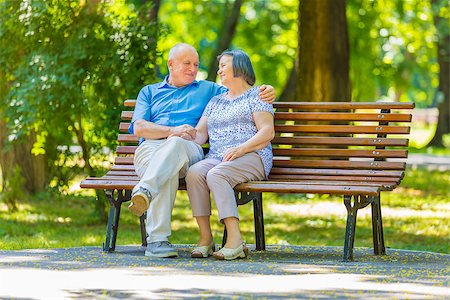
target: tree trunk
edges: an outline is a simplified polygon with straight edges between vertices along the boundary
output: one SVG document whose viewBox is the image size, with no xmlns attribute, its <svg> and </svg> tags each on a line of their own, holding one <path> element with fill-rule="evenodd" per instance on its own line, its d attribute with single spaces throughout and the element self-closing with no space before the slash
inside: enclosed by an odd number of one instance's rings
<svg viewBox="0 0 450 300">
<path fill-rule="evenodd" d="M 72 127 L 76 136 L 78 144 L 79 144 L 82 150 L 82 156 L 85 163 L 84 167 L 89 176 L 96 176 L 95 171 L 91 165 L 89 160 L 91 152 L 89 146 L 84 137 L 84 130 L 82 124 L 82 119 L 79 115 L 78 120 L 75 124 L 72 124 Z M 97 198 L 95 204 L 95 209 L 94 214 L 99 217 L 99 219 L 103 222 L 107 220 L 106 205 L 107 200 L 102 190 L 95 190 Z"/>
<path fill-rule="evenodd" d="M 209 66 L 208 71 L 208 75 L 207 80 L 214 81 L 216 80 L 218 68 L 218 64 L 216 58 L 219 55 L 225 50 L 229 48 L 235 32 L 239 18 L 240 14 L 240 9 L 244 0 L 236 0 L 234 3 L 229 15 L 227 15 L 222 26 L 222 30 L 218 37 L 218 43 L 216 48 L 212 55 Z"/>
<path fill-rule="evenodd" d="M 346 0 L 300 0 L 299 11 L 299 49 L 298 53 L 299 67 L 299 73 L 296 91 L 298 101 L 351 101 L 351 92 L 349 76 L 349 45 L 346 15 Z"/>
<path fill-rule="evenodd" d="M 155 33 L 147 35 L 149 36 L 147 43 L 149 49 L 149 53 L 153 54 L 150 59 L 150 63 L 153 67 L 154 73 L 157 77 L 162 77 L 158 66 L 156 62 L 157 58 L 156 52 L 157 46 L 158 36 L 159 38 L 158 19 L 159 11 L 161 4 L 161 0 L 142 0 L 143 8 L 140 13 L 140 19 L 144 22 L 149 22 L 155 24 Z M 151 7 L 149 8 L 145 6 L 149 3 L 151 3 Z"/>
<path fill-rule="evenodd" d="M 296 101 L 297 96 L 296 93 L 296 83 L 298 82 L 297 73 L 298 64 L 296 60 L 294 65 L 291 70 L 288 80 L 282 93 L 280 96 L 278 101 L 282 101 L 289 102 Z"/>
<path fill-rule="evenodd" d="M 440 68 L 439 75 L 439 85 L 436 94 L 438 101 L 438 108 L 439 114 L 437 127 L 435 135 L 427 146 L 444 147 L 442 138 L 444 134 L 450 133 L 450 57 L 450 34 L 448 28 L 442 25 L 448 26 L 448 20 L 439 16 L 437 7 L 436 7 L 432 10 L 435 12 L 434 21 L 438 34 L 437 53 L 439 68 Z M 431 5 L 436 6 L 438 5 L 438 0 L 433 0 Z"/>
<path fill-rule="evenodd" d="M 2 171 L 3 185 L 8 181 L 11 174 L 16 166 L 20 167 L 22 176 L 25 180 L 22 190 L 32 194 L 44 190 L 48 184 L 48 169 L 46 157 L 43 154 L 37 155 L 32 154 L 32 150 L 33 146 L 36 141 L 36 133 L 33 131 L 20 142 L 9 144 L 7 141 L 8 137 L 5 119 L 0 119 L 0 166 Z"/>
</svg>

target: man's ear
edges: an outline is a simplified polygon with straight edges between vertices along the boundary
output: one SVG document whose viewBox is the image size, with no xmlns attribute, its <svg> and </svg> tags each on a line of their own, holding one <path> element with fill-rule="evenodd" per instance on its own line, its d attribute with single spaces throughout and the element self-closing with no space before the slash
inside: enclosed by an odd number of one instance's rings
<svg viewBox="0 0 450 300">
<path fill-rule="evenodd" d="M 168 59 L 167 65 L 169 70 L 171 70 L 173 66 L 173 60 L 172 59 Z"/>
</svg>

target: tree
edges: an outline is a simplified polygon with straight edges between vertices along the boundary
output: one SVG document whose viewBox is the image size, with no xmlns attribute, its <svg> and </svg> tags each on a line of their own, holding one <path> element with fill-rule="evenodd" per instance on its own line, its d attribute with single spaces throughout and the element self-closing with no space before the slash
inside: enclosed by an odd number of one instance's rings
<svg viewBox="0 0 450 300">
<path fill-rule="evenodd" d="M 434 92 L 438 84 L 438 68 L 435 47 L 435 43 L 432 38 L 435 34 L 435 28 L 433 24 L 431 7 L 429 1 L 414 0 L 406 1 L 384 1 L 354 0 L 347 3 L 347 12 L 349 28 L 351 61 L 350 73 L 352 85 L 352 98 L 357 101 L 370 101 L 387 99 L 391 101 L 414 101 L 419 109 L 432 105 Z"/>
<path fill-rule="evenodd" d="M 7 126 L 1 143 L 13 145 L 34 136 L 29 134 L 35 132 L 37 136 L 31 151 L 37 154 L 45 154 L 52 180 L 56 187 L 68 186 L 70 180 L 83 170 L 90 175 L 101 172 L 104 154 L 102 149 L 115 147 L 119 114 L 123 99 L 135 96 L 144 83 L 155 80 L 154 70 L 149 62 L 155 54 L 148 45 L 148 36 L 156 34 L 157 28 L 152 23 L 136 21 L 140 11 L 134 11 L 123 1 L 68 1 L 48 0 L 35 2 L 25 1 L 2 2 L 0 37 L 1 44 L 9 46 L 0 48 L 0 63 L 4 68 L 0 99 L 2 118 Z M 3 175 L 22 158 L 18 157 L 13 165 L 2 164 Z M 80 146 L 81 152 L 72 150 L 73 145 Z M 28 149 L 26 157 L 32 157 Z"/>
<path fill-rule="evenodd" d="M 233 39 L 240 15 L 240 11 L 243 1 L 244 0 L 236 0 L 233 5 L 228 15 L 225 19 L 221 27 L 222 28 L 221 32 L 217 41 L 217 45 L 213 53 L 209 63 L 207 80 L 213 81 L 217 78 L 218 65 L 216 57 L 229 48 Z"/>
<path fill-rule="evenodd" d="M 298 54 L 299 68 L 296 94 L 299 101 L 351 101 L 351 93 L 349 77 L 349 48 L 346 15 L 346 4 L 345 0 L 324 0 L 320 1 L 310 0 L 301 0 L 299 7 L 299 49 Z"/>
<path fill-rule="evenodd" d="M 449 17 L 450 13 L 446 1 L 432 0 L 432 8 L 434 15 L 433 19 L 436 28 L 437 40 L 437 58 L 439 66 L 439 85 L 436 92 L 436 99 L 437 97 L 439 115 L 436 132 L 429 144 L 431 146 L 442 147 L 444 146 L 442 138 L 444 134 L 450 133 L 450 24 L 449 26 L 450 19 Z"/>
</svg>

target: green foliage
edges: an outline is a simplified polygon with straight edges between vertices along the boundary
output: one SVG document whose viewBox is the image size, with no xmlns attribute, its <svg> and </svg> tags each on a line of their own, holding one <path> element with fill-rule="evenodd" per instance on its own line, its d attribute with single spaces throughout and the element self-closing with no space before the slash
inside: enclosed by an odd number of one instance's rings
<svg viewBox="0 0 450 300">
<path fill-rule="evenodd" d="M 257 78 L 257 84 L 267 83 L 272 85 L 281 93 L 295 59 L 297 43 L 297 25 L 298 5 L 297 1 L 244 1 L 241 10 L 241 15 L 232 44 L 232 48 L 240 48 L 249 54 L 253 64 Z M 213 50 L 218 42 L 220 30 L 227 12 L 232 5 L 231 1 L 221 1 L 217 0 L 211 1 L 194 0 L 192 1 L 162 1 L 159 15 L 160 21 L 167 31 L 167 36 L 163 39 L 158 41 L 158 49 L 163 53 L 163 57 L 157 61 L 162 71 L 166 69 L 166 65 L 168 50 L 178 42 L 184 42 L 192 44 L 198 50 L 200 57 L 199 77 L 204 78 L 208 77 L 206 73 L 210 60 L 216 60 L 212 56 Z"/>
<path fill-rule="evenodd" d="M 250 55 L 257 77 L 258 84 L 266 83 L 272 85 L 277 88 L 277 93 L 281 93 L 288 79 L 290 72 L 294 65 L 297 50 L 298 32 L 297 24 L 298 14 L 298 5 L 297 1 L 246 1 L 241 12 L 241 17 L 233 44 L 234 47 L 241 48 Z"/>
<path fill-rule="evenodd" d="M 0 195 L 0 201 L 6 204 L 10 211 L 16 211 L 18 207 L 18 202 L 23 199 L 25 194 L 22 189 L 23 183 L 24 185 L 25 179 L 21 175 L 21 171 L 20 167 L 16 166 L 13 170 L 10 171 L 9 177 L 4 186 L 1 194 Z"/>
<path fill-rule="evenodd" d="M 406 1 L 386 1 L 359 0 L 347 2 L 347 14 L 350 37 L 351 59 L 351 76 L 353 87 L 353 99 L 363 101 L 386 98 L 403 101 L 415 101 L 418 107 L 426 107 L 433 104 L 435 92 L 438 85 L 438 74 L 439 70 L 436 53 L 437 41 L 437 31 L 433 23 L 433 10 L 429 1 L 412 0 Z M 448 1 L 439 0 L 441 6 Z"/>
<path fill-rule="evenodd" d="M 139 11 L 135 11 L 123 1 L 92 3 L 82 6 L 80 1 L 40 0 L 42 1 L 1 1 L 0 16 L 2 23 L 0 30 L 0 43 L 9 47 L 0 47 L 0 64 L 3 70 L 1 74 L 5 80 L 2 87 L 5 91 L 0 97 L 0 103 L 4 108 L 12 142 L 19 139 L 33 129 L 37 131 L 39 142 L 35 146 L 34 152 L 46 153 L 54 175 L 64 166 L 58 163 L 62 155 L 76 158 L 79 154 L 73 151 L 66 151 L 73 145 L 81 145 L 84 151 L 89 151 L 88 156 L 102 151 L 103 147 L 111 148 L 115 143 L 117 135 L 118 116 L 124 99 L 135 97 L 141 87 L 155 78 L 153 66 L 148 65 L 156 54 L 152 49 L 150 41 L 159 31 L 154 24 L 139 19 Z M 67 170 L 58 175 L 71 176 Z M 147 5 L 140 9 L 148 9 Z M 65 182 L 71 178 L 64 178 Z"/>
</svg>

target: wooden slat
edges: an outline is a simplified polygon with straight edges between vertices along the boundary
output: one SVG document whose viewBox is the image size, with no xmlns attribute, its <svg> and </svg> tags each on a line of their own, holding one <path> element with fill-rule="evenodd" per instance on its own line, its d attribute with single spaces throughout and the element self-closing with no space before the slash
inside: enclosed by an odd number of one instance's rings
<svg viewBox="0 0 450 300">
<path fill-rule="evenodd" d="M 107 180 L 116 181 L 114 180 L 122 181 L 124 180 L 124 176 L 112 175 L 104 175 L 106 176 L 98 177 L 90 177 L 87 179 L 92 180 Z M 138 181 L 140 180 L 136 173 L 131 175 L 127 176 L 126 180 L 133 181 Z"/>
<path fill-rule="evenodd" d="M 122 122 L 119 125 L 119 131 L 122 132 L 128 132 L 128 129 L 130 125 L 130 123 Z"/>
<path fill-rule="evenodd" d="M 280 181 L 280 180 L 285 181 L 310 180 L 333 181 L 340 181 L 344 180 L 349 181 L 375 182 L 382 182 L 387 184 L 391 184 L 396 183 L 401 181 L 401 177 L 379 177 L 357 176 L 346 176 L 342 175 L 340 176 L 336 176 L 328 175 L 330 176 L 312 175 L 303 175 L 281 174 L 269 174 L 269 180 Z"/>
<path fill-rule="evenodd" d="M 101 180 L 87 178 L 80 183 L 80 187 L 82 188 L 101 189 L 121 189 L 130 190 L 134 188 L 134 187 L 138 182 L 139 181 L 127 180 L 105 180 L 101 178 L 99 179 Z M 179 190 L 185 190 L 186 186 L 184 180 L 180 180 L 179 185 Z"/>
<path fill-rule="evenodd" d="M 362 113 L 354 113 L 332 112 L 275 112 L 275 120 L 284 120 L 305 121 L 309 120 L 318 121 L 365 121 L 388 122 L 410 122 L 412 118 L 412 114 L 388 113 L 380 113 L 376 114 Z"/>
<path fill-rule="evenodd" d="M 273 104 L 274 108 L 282 108 L 287 109 L 291 108 L 296 109 L 331 109 L 335 110 L 360 109 L 413 109 L 415 106 L 415 104 L 410 102 L 274 102 Z M 131 99 L 124 101 L 124 106 L 129 107 L 135 107 L 136 101 L 137 100 Z"/>
<path fill-rule="evenodd" d="M 375 196 L 379 194 L 380 189 L 379 187 L 359 186 L 344 186 L 322 185 L 297 184 L 292 182 L 281 182 L 259 181 L 251 181 L 253 182 L 241 183 L 235 187 L 235 191 L 246 192 L 263 192 L 286 193 L 303 193 L 326 194 L 349 195 L 368 195 Z"/>
<path fill-rule="evenodd" d="M 272 141 L 272 145 L 278 144 L 289 145 L 326 145 L 349 146 L 407 146 L 409 141 L 408 139 L 400 138 L 366 138 L 344 137 L 314 137 L 300 136 L 292 137 L 281 137 L 277 136 Z"/>
<path fill-rule="evenodd" d="M 302 167 L 315 168 L 333 168 L 333 167 L 341 169 L 343 168 L 348 169 L 390 170 L 404 170 L 407 164 L 403 162 L 394 162 L 372 161 L 358 161 L 336 160 L 282 160 L 274 159 L 273 165 L 277 167 L 297 167 L 304 168 Z"/>
<path fill-rule="evenodd" d="M 131 120 L 133 115 L 134 111 L 122 111 L 121 115 L 121 119 L 124 120 Z"/>
<path fill-rule="evenodd" d="M 368 126 L 346 125 L 289 125 L 275 124 L 275 131 L 279 133 L 281 132 L 288 133 L 296 133 L 300 132 L 307 133 L 341 133 L 364 134 L 407 134 L 411 131 L 409 126 Z"/>
<path fill-rule="evenodd" d="M 137 175 L 133 169 L 133 171 L 119 170 L 112 170 L 106 173 L 107 176 L 137 176 Z"/>
<path fill-rule="evenodd" d="M 409 102 L 275 102 L 273 104 L 274 108 L 287 109 L 330 109 L 337 110 L 360 109 L 412 109 L 415 107 L 415 103 Z"/>
<path fill-rule="evenodd" d="M 118 146 L 116 149 L 116 153 L 119 154 L 134 154 L 136 149 L 139 147 L 137 146 Z"/>
<path fill-rule="evenodd" d="M 116 171 L 135 171 L 134 165 L 127 164 L 119 165 L 116 164 L 111 167 L 111 170 Z"/>
<path fill-rule="evenodd" d="M 89 178 L 84 180 L 80 183 L 80 187 L 82 188 L 103 189 L 124 189 L 131 190 L 137 183 L 136 181 L 126 180 L 101 180 L 103 179 L 97 180 L 90 180 Z"/>
<path fill-rule="evenodd" d="M 379 170 L 360 170 L 338 169 L 316 169 L 296 168 L 292 168 L 272 167 L 270 174 L 277 174 L 300 175 L 315 175 L 328 176 L 332 175 L 337 176 L 356 176 L 379 177 L 386 177 L 403 178 L 404 173 L 403 171 Z"/>
<path fill-rule="evenodd" d="M 309 185 L 307 184 L 316 185 L 322 185 L 345 186 L 366 186 L 377 187 L 381 189 L 382 190 L 393 190 L 397 185 L 397 183 L 387 182 L 375 182 L 353 181 L 347 181 L 343 180 L 339 181 L 335 181 L 313 180 L 308 180 L 310 179 L 303 180 L 299 180 L 291 181 L 293 180 L 272 179 L 268 179 L 272 182 L 276 182 L 280 181 L 285 182 L 293 182 L 296 184 L 300 184 Z"/>
<path fill-rule="evenodd" d="M 352 157 L 375 158 L 407 158 L 407 150 L 389 150 L 375 149 L 367 150 L 345 149 L 326 149 L 304 148 L 277 149 L 273 148 L 273 154 L 276 156 L 303 157 Z"/>
<path fill-rule="evenodd" d="M 134 163 L 134 157 L 116 157 L 114 163 L 117 165 L 133 165 Z"/>
<path fill-rule="evenodd" d="M 128 99 L 124 101 L 124 106 L 127 107 L 135 107 L 136 101 L 135 99 Z"/>
<path fill-rule="evenodd" d="M 117 140 L 118 142 L 129 143 L 135 143 L 139 142 L 139 137 L 136 136 L 131 134 L 118 134 L 118 138 Z"/>
</svg>

